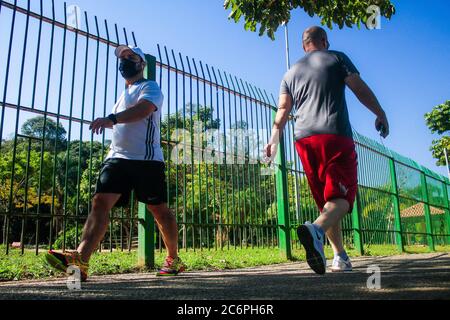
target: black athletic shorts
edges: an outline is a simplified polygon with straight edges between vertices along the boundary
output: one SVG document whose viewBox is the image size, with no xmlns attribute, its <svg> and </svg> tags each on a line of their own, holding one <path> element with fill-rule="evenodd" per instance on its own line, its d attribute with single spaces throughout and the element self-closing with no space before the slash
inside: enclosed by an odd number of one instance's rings
<svg viewBox="0 0 450 320">
<path fill-rule="evenodd" d="M 135 190 L 135 195 L 139 202 L 151 205 L 159 205 L 167 202 L 167 189 L 165 173 L 165 163 L 157 161 L 139 161 L 113 158 L 105 161 L 97 182 L 96 190 L 95 194 L 104 193 L 122 194 L 120 200 L 116 203 L 115 207 L 128 207 L 130 200 L 131 192 Z"/>
</svg>

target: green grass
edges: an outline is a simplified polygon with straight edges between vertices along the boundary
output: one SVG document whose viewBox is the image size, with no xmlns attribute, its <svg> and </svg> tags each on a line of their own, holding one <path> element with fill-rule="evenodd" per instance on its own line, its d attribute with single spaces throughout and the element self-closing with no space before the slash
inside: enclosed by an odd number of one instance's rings
<svg viewBox="0 0 450 320">
<path fill-rule="evenodd" d="M 289 262 L 279 250 L 271 248 L 237 249 L 226 250 L 181 251 L 180 255 L 188 267 L 188 271 L 197 270 L 208 270 L 206 271 L 233 269 L 285 263 Z M 5 255 L 5 248 L 0 245 L 0 281 L 7 281 L 31 279 L 41 279 L 65 276 L 48 268 L 44 260 L 45 251 L 36 256 L 34 251 L 27 251 L 22 256 L 20 250 L 11 250 L 9 255 Z M 90 263 L 90 275 L 123 274 L 128 273 L 151 272 L 155 271 L 137 266 L 137 252 L 111 252 L 95 253 Z M 366 246 L 365 256 L 382 256 L 399 255 L 396 246 L 389 245 Z M 425 246 L 406 247 L 406 253 L 426 253 L 430 250 Z M 300 249 L 293 249 L 293 255 L 294 261 L 305 261 L 304 251 Z M 156 267 L 161 266 L 166 254 L 157 252 L 155 257 Z M 436 246 L 436 252 L 450 252 L 450 246 Z M 328 259 L 332 259 L 333 255 L 331 248 L 326 247 L 326 254 Z M 354 249 L 348 248 L 349 255 L 354 257 L 359 255 Z"/>
</svg>

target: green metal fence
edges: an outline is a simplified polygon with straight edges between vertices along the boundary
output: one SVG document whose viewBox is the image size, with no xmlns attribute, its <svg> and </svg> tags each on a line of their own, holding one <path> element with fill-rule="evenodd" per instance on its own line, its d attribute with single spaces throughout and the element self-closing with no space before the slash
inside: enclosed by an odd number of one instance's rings
<svg viewBox="0 0 450 320">
<path fill-rule="evenodd" d="M 83 25 L 70 25 L 67 5 L 57 7 L 53 1 L 23 1 L 23 7 L 17 2 L 0 1 L 0 71 L 0 215 L 1 239 L 7 253 L 14 242 L 21 250 L 74 249 L 78 244 L 82 226 L 90 210 L 90 203 L 98 173 L 107 151 L 111 133 L 98 137 L 91 135 L 87 127 L 94 118 L 108 114 L 124 85 L 117 72 L 118 63 L 113 53 L 119 43 L 137 42 L 134 35 L 93 18 L 84 13 Z M 164 114 L 161 120 L 161 133 L 167 166 L 169 205 L 176 215 L 179 226 L 180 250 L 213 250 L 247 248 L 281 248 L 289 258 L 293 249 L 299 248 L 295 229 L 301 222 L 314 220 L 319 214 L 312 197 L 300 162 L 294 147 L 292 122 L 286 130 L 277 160 L 275 174 L 267 174 L 267 166 L 261 162 L 262 150 L 269 138 L 276 103 L 274 97 L 244 81 L 196 60 L 158 45 L 153 55 L 148 55 L 147 77 L 156 79 L 165 95 Z M 430 248 L 450 243 L 449 181 L 412 161 L 355 132 L 359 162 L 359 192 L 353 214 L 346 217 L 343 225 L 345 242 L 363 252 L 368 246 L 380 244 L 396 245 L 401 250 L 408 245 L 426 245 Z M 134 250 L 134 240 L 138 236 L 140 262 L 152 266 L 154 250 L 164 250 L 162 240 L 146 207 L 133 200 L 128 209 L 112 210 L 109 232 L 100 247 L 101 251 Z"/>
</svg>

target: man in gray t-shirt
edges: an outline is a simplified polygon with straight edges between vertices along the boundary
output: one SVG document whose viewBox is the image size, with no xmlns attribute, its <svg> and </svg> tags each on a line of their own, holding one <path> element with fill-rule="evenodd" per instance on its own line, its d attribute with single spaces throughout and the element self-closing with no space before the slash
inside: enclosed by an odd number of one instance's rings
<svg viewBox="0 0 450 320">
<path fill-rule="evenodd" d="M 359 72 L 347 56 L 343 53 L 335 51 L 321 51 L 317 50 L 308 54 L 291 68 L 286 74 L 282 82 L 280 92 L 280 96 L 285 94 L 290 95 L 294 103 L 295 119 L 295 140 L 321 134 L 331 134 L 352 137 L 352 131 L 349 118 L 345 96 L 345 78 L 353 74 L 359 74 Z"/>
<path fill-rule="evenodd" d="M 331 269 L 335 272 L 352 271 L 352 265 L 343 245 L 341 223 L 346 214 L 351 212 L 357 192 L 357 157 L 345 96 L 346 85 L 352 90 L 361 102 L 376 115 L 376 128 L 385 139 L 389 133 L 389 126 L 386 115 L 372 91 L 361 78 L 357 69 L 346 55 L 341 52 L 328 50 L 330 46 L 325 30 L 319 27 L 310 27 L 303 33 L 303 45 L 306 55 L 287 72 L 281 84 L 279 108 L 273 129 L 272 137 L 265 150 L 266 156 L 273 159 L 277 151 L 279 139 L 292 111 L 295 115 L 295 145 L 300 157 L 314 198 L 321 213 L 320 217 L 313 223 L 308 222 L 298 228 L 299 239 L 306 250 L 308 264 L 317 274 L 324 274 L 326 270 L 326 260 L 323 248 L 323 241 L 326 233 L 334 250 L 335 258 Z"/>
</svg>

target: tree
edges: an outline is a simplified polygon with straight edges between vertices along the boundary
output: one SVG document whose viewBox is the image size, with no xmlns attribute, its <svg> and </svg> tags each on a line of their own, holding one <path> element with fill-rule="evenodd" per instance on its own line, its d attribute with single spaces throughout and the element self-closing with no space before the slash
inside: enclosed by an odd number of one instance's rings
<svg viewBox="0 0 450 320">
<path fill-rule="evenodd" d="M 291 11 L 298 8 L 302 8 L 311 18 L 315 15 L 320 16 L 322 25 L 326 25 L 331 29 L 333 23 L 338 25 L 341 30 L 344 26 L 351 27 L 356 24 L 359 29 L 362 21 L 365 25 L 372 14 L 367 12 L 370 5 L 377 5 L 380 9 L 380 14 L 389 19 L 395 14 L 395 6 L 388 0 L 294 0 L 226 0 L 223 7 L 227 10 L 232 9 L 228 19 L 233 19 L 236 23 L 239 22 L 241 17 L 245 16 L 245 29 L 255 32 L 259 23 L 260 25 L 260 36 L 266 33 L 274 41 L 274 34 L 282 23 L 291 21 Z"/>
<path fill-rule="evenodd" d="M 220 128 L 221 122 L 218 118 L 214 119 L 214 109 L 208 106 L 186 104 L 185 110 L 181 110 L 177 113 L 166 116 L 163 120 L 161 124 L 161 137 L 164 139 L 171 139 L 176 129 L 180 130 L 184 129 L 188 131 L 194 130 L 194 122 L 201 122 L 203 126 L 203 131 Z M 191 116 L 191 112 L 192 114 L 192 119 Z"/>
<path fill-rule="evenodd" d="M 450 131 L 450 99 L 444 103 L 435 107 L 431 112 L 426 114 L 425 117 L 428 126 L 432 132 L 432 133 L 443 134 Z"/>
<path fill-rule="evenodd" d="M 0 212 L 5 212 L 9 215 L 4 215 L 3 220 L 0 224 L 2 228 L 1 241 L 5 241 L 6 231 L 6 221 L 10 214 L 17 214 L 24 213 L 30 214 L 34 213 L 39 209 L 40 212 L 49 212 L 53 203 L 52 198 L 52 186 L 51 179 L 52 167 L 51 154 L 45 151 L 42 155 L 42 168 L 41 165 L 41 153 L 31 149 L 28 153 L 28 144 L 23 141 L 19 141 L 16 151 L 14 174 L 14 178 L 11 185 L 13 161 L 13 152 L 12 143 L 5 144 L 0 155 Z M 25 231 L 24 240 L 27 243 L 31 242 L 35 231 L 29 223 L 25 228 L 25 222 L 17 217 L 10 217 L 9 238 L 12 241 L 19 241 L 23 227 Z M 41 221 L 42 229 L 47 230 L 45 223 L 46 219 L 44 217 Z M 53 205 L 59 206 L 58 200 Z M 45 230 L 40 235 L 44 236 Z M 40 182 L 41 172 L 42 174 L 42 179 Z"/>
<path fill-rule="evenodd" d="M 440 166 L 446 166 L 446 161 L 444 151 L 445 148 L 450 156 L 450 136 L 446 135 L 446 133 L 450 132 L 450 99 L 444 103 L 435 107 L 431 112 L 425 115 L 426 124 L 430 129 L 433 134 L 445 135 L 440 139 L 434 140 L 430 149 L 433 153 L 433 157 L 438 160 L 437 165 Z"/>
<path fill-rule="evenodd" d="M 41 157 L 41 153 L 31 150 L 28 155 L 25 143 L 18 146 L 16 153 L 13 186 L 12 208 L 14 211 L 21 210 L 25 208 L 30 209 L 35 208 L 39 203 L 43 206 L 47 206 L 51 205 L 51 187 L 52 189 L 51 176 L 52 168 L 51 155 L 46 152 L 43 155 L 42 168 L 40 167 Z M 9 207 L 11 187 L 12 170 L 13 162 L 12 150 L 8 150 L 0 154 L 0 210 L 4 212 L 9 211 Z M 39 191 L 39 185 L 41 189 L 41 198 L 38 197 Z M 39 181 L 41 174 L 42 169 L 42 181 Z"/>
<path fill-rule="evenodd" d="M 66 131 L 62 125 L 57 123 L 51 119 L 47 118 L 45 126 L 45 150 L 50 151 L 54 150 L 55 142 L 56 139 L 56 145 L 57 151 L 64 150 L 66 145 Z M 22 126 L 21 131 L 23 135 L 29 136 L 35 138 L 42 139 L 44 135 L 44 117 L 40 116 L 27 120 Z"/>
<path fill-rule="evenodd" d="M 438 159 L 437 164 L 439 166 L 447 166 L 445 156 L 444 149 L 448 150 L 447 151 L 448 156 L 450 157 L 450 136 L 446 136 L 440 139 L 433 140 L 431 149 L 434 159 Z"/>
</svg>

